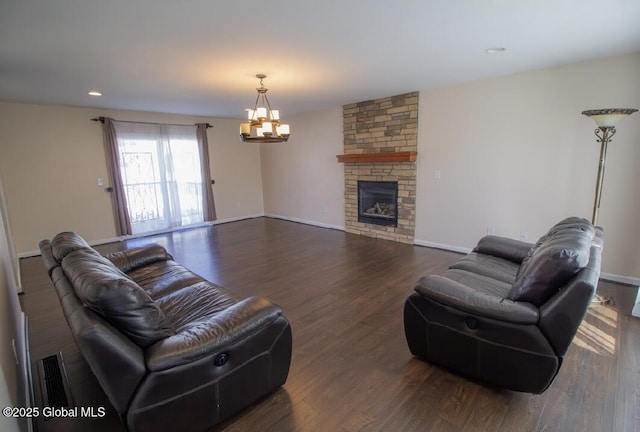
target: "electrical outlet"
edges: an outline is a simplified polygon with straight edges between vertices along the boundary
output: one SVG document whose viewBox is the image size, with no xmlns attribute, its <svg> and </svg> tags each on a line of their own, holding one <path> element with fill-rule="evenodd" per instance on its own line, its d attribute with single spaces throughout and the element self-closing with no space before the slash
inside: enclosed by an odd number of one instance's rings
<svg viewBox="0 0 640 432">
<path fill-rule="evenodd" d="M 521 231 L 520 234 L 520 239 L 521 241 L 525 241 L 527 240 L 528 236 L 527 232 Z"/>
<path fill-rule="evenodd" d="M 488 226 L 486 230 L 486 234 L 489 235 L 495 235 L 495 227 L 493 226 Z"/>
<path fill-rule="evenodd" d="M 439 170 L 434 170 L 433 175 L 434 180 L 439 181 L 441 178 L 441 171 Z"/>
</svg>

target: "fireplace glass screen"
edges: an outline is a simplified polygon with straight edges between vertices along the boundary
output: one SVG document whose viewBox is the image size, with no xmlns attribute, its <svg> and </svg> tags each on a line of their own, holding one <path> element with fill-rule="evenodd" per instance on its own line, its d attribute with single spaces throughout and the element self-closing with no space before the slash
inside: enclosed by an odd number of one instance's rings
<svg viewBox="0 0 640 432">
<path fill-rule="evenodd" d="M 397 226 L 397 205 L 398 183 L 394 181 L 375 182 L 371 181 L 358 181 L 358 222 L 389 226 Z"/>
</svg>

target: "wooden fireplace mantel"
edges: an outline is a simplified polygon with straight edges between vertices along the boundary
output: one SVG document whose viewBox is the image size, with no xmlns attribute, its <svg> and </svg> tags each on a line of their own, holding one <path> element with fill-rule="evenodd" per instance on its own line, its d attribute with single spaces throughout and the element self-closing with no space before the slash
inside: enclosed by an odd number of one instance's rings
<svg viewBox="0 0 640 432">
<path fill-rule="evenodd" d="M 413 151 L 408 151 L 406 152 L 384 152 L 372 153 L 350 154 L 337 155 L 338 163 L 377 163 L 400 162 L 416 162 L 417 152 Z"/>
</svg>

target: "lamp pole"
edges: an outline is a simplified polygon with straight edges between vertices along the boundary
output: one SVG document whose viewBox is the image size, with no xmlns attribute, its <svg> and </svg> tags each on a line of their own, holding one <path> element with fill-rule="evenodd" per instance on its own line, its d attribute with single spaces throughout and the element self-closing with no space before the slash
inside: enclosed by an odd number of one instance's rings
<svg viewBox="0 0 640 432">
<path fill-rule="evenodd" d="M 594 132 L 597 138 L 597 142 L 601 143 L 600 157 L 596 183 L 595 197 L 591 222 L 595 226 L 598 222 L 606 160 L 607 146 L 616 132 L 615 124 L 621 119 L 639 110 L 630 108 L 612 108 L 606 109 L 586 110 L 581 113 L 593 119 L 597 126 Z"/>
<path fill-rule="evenodd" d="M 594 132 L 597 138 L 597 142 L 601 143 L 600 157 L 599 162 L 595 193 L 595 197 L 592 216 L 592 225 L 597 226 L 600 207 L 602 193 L 602 189 L 605 169 L 607 148 L 608 144 L 616 132 L 615 126 L 603 126 L 597 128 Z"/>
</svg>

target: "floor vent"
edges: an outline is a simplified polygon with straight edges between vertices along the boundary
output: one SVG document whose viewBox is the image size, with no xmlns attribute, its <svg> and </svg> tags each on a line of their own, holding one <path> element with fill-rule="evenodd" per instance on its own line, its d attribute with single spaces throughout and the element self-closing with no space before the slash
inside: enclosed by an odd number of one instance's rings
<svg viewBox="0 0 640 432">
<path fill-rule="evenodd" d="M 61 351 L 56 354 L 46 357 L 38 361 L 38 365 L 40 380 L 40 385 L 42 397 L 42 407 L 73 407 L 73 401 L 69 389 L 67 377 Z"/>
</svg>

